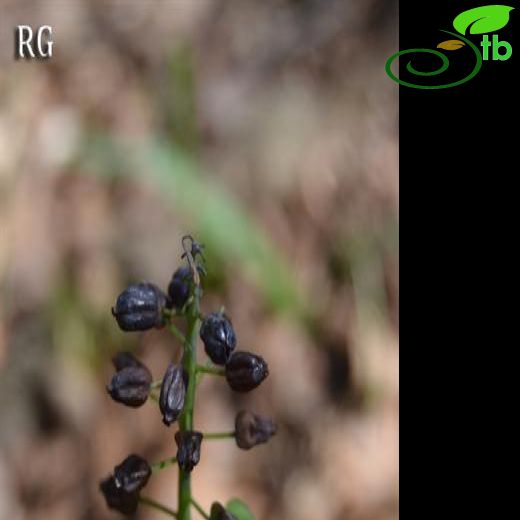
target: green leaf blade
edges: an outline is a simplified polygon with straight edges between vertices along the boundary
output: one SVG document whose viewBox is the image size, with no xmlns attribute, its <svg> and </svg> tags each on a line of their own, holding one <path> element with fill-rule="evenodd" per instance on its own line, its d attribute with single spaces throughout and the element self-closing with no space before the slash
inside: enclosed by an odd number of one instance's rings
<svg viewBox="0 0 520 520">
<path fill-rule="evenodd" d="M 248 506 L 242 501 L 238 499 L 234 498 L 229 501 L 226 505 L 226 510 L 234 516 L 238 520 L 256 520 L 253 514 L 250 510 Z"/>
<path fill-rule="evenodd" d="M 513 7 L 502 5 L 488 5 L 471 9 L 461 13 L 453 20 L 453 26 L 459 33 L 464 35 L 468 29 L 470 34 L 483 34 L 497 31 L 506 26 L 509 21 L 509 14 Z"/>
</svg>

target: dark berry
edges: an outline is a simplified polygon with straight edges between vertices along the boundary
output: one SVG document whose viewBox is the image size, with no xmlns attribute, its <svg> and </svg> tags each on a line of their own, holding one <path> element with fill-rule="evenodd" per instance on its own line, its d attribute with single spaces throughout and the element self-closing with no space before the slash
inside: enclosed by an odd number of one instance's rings
<svg viewBox="0 0 520 520">
<path fill-rule="evenodd" d="M 200 331 L 200 336 L 204 344 L 206 353 L 215 364 L 223 365 L 227 363 L 236 345 L 236 336 L 230 320 L 224 313 L 216 312 L 205 317 L 202 323 Z"/>
<path fill-rule="evenodd" d="M 183 266 L 176 270 L 172 277 L 168 287 L 168 293 L 172 306 L 180 310 L 186 303 L 190 294 L 190 283 L 192 279 L 191 270 L 189 266 Z"/>
<path fill-rule="evenodd" d="M 200 459 L 200 449 L 203 436 L 202 433 L 194 431 L 187 431 L 183 432 L 179 431 L 175 435 L 175 440 L 178 446 L 177 457 L 177 461 L 180 468 L 186 472 L 191 472 L 193 468 L 197 465 Z"/>
<path fill-rule="evenodd" d="M 151 474 L 151 469 L 146 460 L 137 455 L 130 455 L 120 464 L 114 468 L 114 474 L 100 482 L 100 489 L 104 496 L 108 506 L 113 509 L 117 510 L 126 515 L 132 514 L 136 511 L 139 499 L 139 491 L 146 485 Z"/>
<path fill-rule="evenodd" d="M 178 419 L 183 410 L 187 383 L 182 366 L 171 363 L 168 367 L 162 381 L 159 403 L 160 410 L 163 415 L 163 421 L 165 425 L 169 426 Z"/>
<path fill-rule="evenodd" d="M 158 328 L 164 325 L 162 311 L 167 302 L 167 297 L 159 288 L 150 283 L 139 283 L 128 287 L 118 297 L 115 305 L 112 309 L 112 313 L 116 319 L 121 329 L 125 331 L 142 331 L 150 329 L 154 327 Z"/>
<path fill-rule="evenodd" d="M 116 486 L 123 489 L 127 493 L 137 492 L 143 488 L 146 485 L 151 474 L 151 469 L 147 461 L 143 458 L 137 455 L 132 454 L 125 459 L 121 464 L 115 467 L 114 472 L 114 477 Z"/>
<path fill-rule="evenodd" d="M 210 520 L 236 520 L 236 517 L 225 510 L 225 509 L 219 502 L 214 502 L 211 507 L 210 514 Z"/>
<path fill-rule="evenodd" d="M 234 391 L 241 392 L 247 392 L 252 390 L 258 386 L 268 375 L 268 368 L 267 364 L 262 357 L 245 351 L 237 351 L 232 355 L 225 368 L 225 374 L 228 384 Z"/>
<path fill-rule="evenodd" d="M 140 367 L 144 366 L 132 353 L 124 351 L 120 351 L 112 358 L 112 362 L 117 372 L 118 371 L 128 367 Z"/>
<path fill-rule="evenodd" d="M 242 449 L 247 450 L 259 444 L 267 442 L 276 432 L 276 426 L 270 419 L 259 416 L 248 411 L 242 411 L 237 414 L 235 421 L 235 438 L 237 446 Z"/>
<path fill-rule="evenodd" d="M 139 366 L 126 366 L 115 373 L 109 385 L 107 385 L 107 391 L 115 401 L 131 407 L 138 407 L 144 404 L 148 397 L 150 390 L 150 385 L 152 381 L 152 376 L 147 367 L 139 363 Z M 120 361 L 124 358 L 120 357 L 117 361 L 120 367 Z M 131 358 L 125 358 L 127 360 Z"/>
<path fill-rule="evenodd" d="M 111 476 L 100 482 L 100 489 L 104 496 L 107 504 L 112 509 L 114 509 L 126 515 L 134 514 L 137 509 L 139 498 L 138 492 L 127 493 L 123 488 L 117 485 L 114 476 Z"/>
</svg>

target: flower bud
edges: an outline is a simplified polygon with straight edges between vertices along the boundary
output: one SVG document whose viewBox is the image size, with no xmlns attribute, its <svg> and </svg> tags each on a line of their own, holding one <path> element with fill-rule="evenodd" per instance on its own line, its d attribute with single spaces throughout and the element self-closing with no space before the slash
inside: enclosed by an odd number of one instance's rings
<svg viewBox="0 0 520 520">
<path fill-rule="evenodd" d="M 186 472 L 191 472 L 193 468 L 197 465 L 200 459 L 200 449 L 203 436 L 202 433 L 195 431 L 187 431 L 183 432 L 179 431 L 175 435 L 175 440 L 178 447 L 177 456 L 177 460 L 180 468 Z"/>
<path fill-rule="evenodd" d="M 173 306 L 178 309 L 182 308 L 186 303 L 189 297 L 190 289 L 190 282 L 192 278 L 190 266 L 184 266 L 177 269 L 174 273 L 168 287 L 168 295 Z"/>
<path fill-rule="evenodd" d="M 220 312 L 215 312 L 205 317 L 202 323 L 200 331 L 200 336 L 204 344 L 205 350 L 207 354 L 214 363 L 219 365 L 223 365 L 227 363 L 236 345 L 236 336 L 231 322 L 227 316 Z"/>
<path fill-rule="evenodd" d="M 210 520 L 236 520 L 236 517 L 227 512 L 223 506 L 219 502 L 214 502 L 211 507 L 210 514 Z"/>
<path fill-rule="evenodd" d="M 148 368 L 143 365 L 133 358 L 138 364 L 138 366 L 124 366 L 123 361 L 128 362 L 131 358 L 121 356 L 114 361 L 115 366 L 123 366 L 125 367 L 115 373 L 109 385 L 107 385 L 107 391 L 115 401 L 131 407 L 138 407 L 143 405 L 146 401 L 148 397 L 152 380 L 152 376 Z"/>
<path fill-rule="evenodd" d="M 264 418 L 248 411 L 242 411 L 237 414 L 235 421 L 235 438 L 237 446 L 242 449 L 247 450 L 259 444 L 267 442 L 271 436 L 276 433 L 276 425 L 268 418 Z"/>
<path fill-rule="evenodd" d="M 184 376 L 183 366 L 170 363 L 163 378 L 159 400 L 159 404 L 160 410 L 163 415 L 163 421 L 165 425 L 169 426 L 178 419 L 183 409 L 187 383 Z"/>
<path fill-rule="evenodd" d="M 268 375 L 268 368 L 267 364 L 262 357 L 245 351 L 237 351 L 232 355 L 225 368 L 225 374 L 228 384 L 234 391 L 241 392 L 247 392 L 257 387 Z"/>
<path fill-rule="evenodd" d="M 123 489 L 127 493 L 138 492 L 146 485 L 151 474 L 151 469 L 147 461 L 143 458 L 137 455 L 132 454 L 125 459 L 122 463 L 114 468 L 114 477 L 116 486 Z"/>
<path fill-rule="evenodd" d="M 127 493 L 123 488 L 117 486 L 114 476 L 111 476 L 100 482 L 100 489 L 104 496 L 107 504 L 112 509 L 114 509 L 126 515 L 134 514 L 137 509 L 139 497 L 138 492 Z"/>
<path fill-rule="evenodd" d="M 116 319 L 121 329 L 125 331 L 143 331 L 155 327 L 159 328 L 165 324 L 162 315 L 162 310 L 166 305 L 167 297 L 159 288 L 150 283 L 140 283 L 130 286 L 121 293 L 117 299 L 116 304 L 112 309 L 112 313 Z"/>
</svg>

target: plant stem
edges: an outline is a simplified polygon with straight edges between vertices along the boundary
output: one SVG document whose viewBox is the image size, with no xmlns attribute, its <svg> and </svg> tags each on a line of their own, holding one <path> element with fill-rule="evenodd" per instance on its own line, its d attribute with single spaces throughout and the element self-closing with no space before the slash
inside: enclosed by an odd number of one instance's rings
<svg viewBox="0 0 520 520">
<path fill-rule="evenodd" d="M 201 365 L 197 365 L 196 368 L 196 372 L 199 373 L 204 373 L 219 376 L 225 376 L 225 369 L 223 368 L 211 366 Z"/>
<path fill-rule="evenodd" d="M 151 465 L 152 472 L 154 473 L 176 463 L 178 458 L 174 457 L 170 457 L 170 458 L 163 460 L 160 461 Z"/>
<path fill-rule="evenodd" d="M 201 516 L 207 520 L 211 519 L 210 518 L 209 516 L 197 502 L 192 498 L 191 501 L 192 504 L 195 508 L 201 515 Z"/>
<path fill-rule="evenodd" d="M 199 314 L 199 287 L 194 286 L 194 299 L 189 306 L 186 315 L 188 323 L 183 362 L 184 369 L 188 374 L 188 387 L 185 400 L 184 409 L 179 421 L 180 430 L 184 432 L 193 430 L 193 415 L 195 395 L 196 379 L 196 348 L 200 325 Z M 179 481 L 178 494 L 179 506 L 178 516 L 179 520 L 191 520 L 190 504 L 191 502 L 191 484 L 190 473 L 184 471 L 180 468 L 179 473 Z"/>
<path fill-rule="evenodd" d="M 168 328 L 175 336 L 184 346 L 187 346 L 187 340 L 183 333 L 171 322 L 167 323 Z"/>
<path fill-rule="evenodd" d="M 232 432 L 220 432 L 204 433 L 203 435 L 203 439 L 206 440 L 216 440 L 234 438 L 235 436 L 235 431 L 230 431 Z"/>
<path fill-rule="evenodd" d="M 142 504 L 158 510 L 166 514 L 175 518 L 178 518 L 178 514 L 171 509 L 161 504 L 150 498 L 144 496 L 140 496 L 138 501 Z"/>
<path fill-rule="evenodd" d="M 150 385 L 150 388 L 151 390 L 160 388 L 162 385 L 162 379 L 160 380 L 153 381 Z"/>
</svg>

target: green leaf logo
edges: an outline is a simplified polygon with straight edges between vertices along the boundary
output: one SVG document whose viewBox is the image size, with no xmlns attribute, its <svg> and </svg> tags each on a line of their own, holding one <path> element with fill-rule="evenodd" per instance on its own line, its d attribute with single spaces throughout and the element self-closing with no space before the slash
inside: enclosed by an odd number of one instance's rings
<svg viewBox="0 0 520 520">
<path fill-rule="evenodd" d="M 468 28 L 470 34 L 482 34 L 496 31 L 506 26 L 509 20 L 509 14 L 513 7 L 502 5 L 489 5 L 470 9 L 460 14 L 454 19 L 453 24 L 454 28 L 461 34 L 465 35 Z"/>
<path fill-rule="evenodd" d="M 238 520 L 255 520 L 254 516 L 248 507 L 244 502 L 236 498 L 229 501 L 226 506 L 226 510 L 234 516 Z"/>
</svg>

